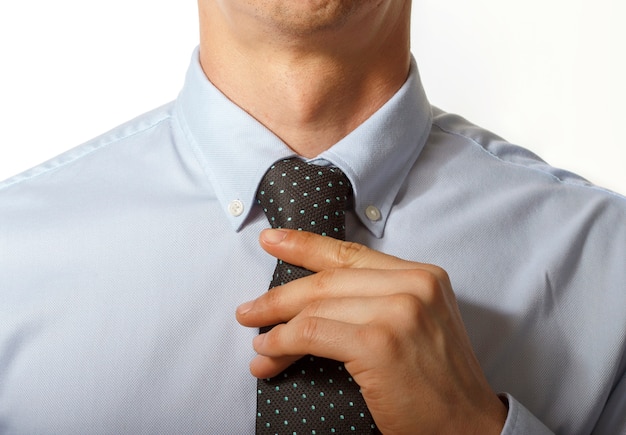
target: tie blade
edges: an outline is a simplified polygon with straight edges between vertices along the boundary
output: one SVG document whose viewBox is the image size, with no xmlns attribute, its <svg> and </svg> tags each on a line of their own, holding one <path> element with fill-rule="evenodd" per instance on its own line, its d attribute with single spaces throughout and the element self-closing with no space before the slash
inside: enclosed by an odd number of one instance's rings
<svg viewBox="0 0 626 435">
<path fill-rule="evenodd" d="M 293 433 L 346 433 L 375 434 L 379 433 L 368 410 L 359 388 L 341 362 L 308 355 L 289 367 L 275 378 L 258 381 L 256 434 Z M 288 159 L 277 162 L 268 170 L 260 184 L 257 199 L 273 228 L 284 228 L 301 230 L 345 240 L 345 215 L 352 192 L 350 182 L 338 168 L 316 166 L 297 159 Z M 278 260 L 269 289 L 312 274 L 309 270 Z M 261 328 L 261 334 L 270 331 L 271 327 Z"/>
</svg>

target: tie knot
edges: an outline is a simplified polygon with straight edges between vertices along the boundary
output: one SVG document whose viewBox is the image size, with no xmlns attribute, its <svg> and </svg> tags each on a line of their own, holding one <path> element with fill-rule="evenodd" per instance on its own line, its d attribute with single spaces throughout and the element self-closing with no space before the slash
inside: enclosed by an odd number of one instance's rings
<svg viewBox="0 0 626 435">
<path fill-rule="evenodd" d="M 345 239 L 345 213 L 352 190 L 349 180 L 340 169 L 333 167 L 324 167 L 304 162 L 294 158 L 280 161 L 271 166 L 261 181 L 257 195 L 257 201 L 262 206 L 272 228 L 285 228 L 302 230 L 329 236 L 340 239 Z"/>
</svg>

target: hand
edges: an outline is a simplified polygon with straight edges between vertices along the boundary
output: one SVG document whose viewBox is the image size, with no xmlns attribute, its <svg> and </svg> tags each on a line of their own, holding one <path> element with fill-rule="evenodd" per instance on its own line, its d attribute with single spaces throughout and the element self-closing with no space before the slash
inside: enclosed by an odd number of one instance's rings
<svg viewBox="0 0 626 435">
<path fill-rule="evenodd" d="M 252 374 L 258 378 L 273 377 L 296 360 L 308 354 L 340 360 L 361 388 L 365 400 L 378 426 L 384 434 L 451 433 L 500 433 L 507 415 L 506 407 L 491 389 L 474 354 L 462 321 L 447 273 L 437 266 L 407 261 L 369 249 L 361 245 L 292 230 L 265 230 L 260 237 L 261 246 L 273 256 L 318 273 L 275 288 L 256 299 L 240 306 L 237 311 L 237 319 L 243 326 L 256 327 L 279 324 L 270 331 L 255 338 L 253 344 L 257 355 L 250 364 Z"/>
</svg>

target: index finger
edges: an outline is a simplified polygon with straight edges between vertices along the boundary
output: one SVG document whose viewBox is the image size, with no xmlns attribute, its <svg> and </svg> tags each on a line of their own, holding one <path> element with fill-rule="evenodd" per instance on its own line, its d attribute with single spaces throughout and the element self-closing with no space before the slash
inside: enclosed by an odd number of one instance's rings
<svg viewBox="0 0 626 435">
<path fill-rule="evenodd" d="M 306 268 L 314 272 L 328 269 L 339 268 L 399 269 L 411 269 L 421 267 L 429 269 L 434 266 L 408 261 L 376 251 L 358 243 L 342 241 L 329 237 L 302 231 L 283 229 L 268 229 L 261 232 L 260 239 L 261 246 L 270 254 L 286 262 Z"/>
</svg>

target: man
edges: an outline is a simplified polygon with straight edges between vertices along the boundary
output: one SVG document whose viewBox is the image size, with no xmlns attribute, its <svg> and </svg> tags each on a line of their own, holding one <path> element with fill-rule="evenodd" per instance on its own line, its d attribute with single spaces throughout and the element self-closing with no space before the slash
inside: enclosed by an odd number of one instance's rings
<svg viewBox="0 0 626 435">
<path fill-rule="evenodd" d="M 1 354 L 0 428 L 11 433 L 254 433 L 257 378 L 273 377 L 307 354 L 340 360 L 358 385 L 378 429 L 385 434 L 446 433 L 620 433 L 626 430 L 626 308 L 624 292 L 626 269 L 626 200 L 549 166 L 536 157 L 458 118 L 430 107 L 409 52 L 410 0 L 337 0 L 298 2 L 283 0 L 199 0 L 201 39 L 179 99 L 0 185 Z M 262 176 L 274 162 L 295 156 L 319 165 L 337 167 L 346 174 L 353 189 L 352 210 L 347 213 L 347 243 L 300 231 L 271 230 L 255 198 Z M 318 273 L 266 291 L 275 257 Z M 257 336 L 258 328 L 279 323 L 278 327 Z M 266 433 L 292 433 L 285 419 L 285 426 Z"/>
</svg>

